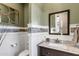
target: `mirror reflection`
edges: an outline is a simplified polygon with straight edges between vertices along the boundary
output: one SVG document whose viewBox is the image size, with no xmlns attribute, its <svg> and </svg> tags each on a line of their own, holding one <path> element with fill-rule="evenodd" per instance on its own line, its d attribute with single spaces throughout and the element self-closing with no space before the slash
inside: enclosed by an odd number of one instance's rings
<svg viewBox="0 0 79 59">
<path fill-rule="evenodd" d="M 69 33 L 69 10 L 65 10 L 63 11 L 52 13 L 49 14 L 49 34 L 63 34 L 68 35 Z"/>
</svg>

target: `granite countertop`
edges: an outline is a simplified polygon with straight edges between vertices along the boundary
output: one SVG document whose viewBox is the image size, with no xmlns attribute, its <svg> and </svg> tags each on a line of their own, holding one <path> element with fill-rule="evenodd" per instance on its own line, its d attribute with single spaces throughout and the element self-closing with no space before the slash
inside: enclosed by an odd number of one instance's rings
<svg viewBox="0 0 79 59">
<path fill-rule="evenodd" d="M 44 42 L 39 43 L 38 46 L 44 47 L 57 50 L 66 52 L 75 54 L 79 55 L 79 48 L 72 46 L 68 44 L 62 44 L 56 43 L 52 43 L 44 41 Z"/>
</svg>

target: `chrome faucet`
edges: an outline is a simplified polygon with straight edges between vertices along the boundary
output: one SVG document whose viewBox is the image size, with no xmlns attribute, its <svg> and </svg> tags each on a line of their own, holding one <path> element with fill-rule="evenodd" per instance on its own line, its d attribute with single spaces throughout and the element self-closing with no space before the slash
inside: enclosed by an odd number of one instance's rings
<svg viewBox="0 0 79 59">
<path fill-rule="evenodd" d="M 55 43 L 60 43 L 60 40 L 58 40 L 58 37 L 55 41 Z"/>
</svg>

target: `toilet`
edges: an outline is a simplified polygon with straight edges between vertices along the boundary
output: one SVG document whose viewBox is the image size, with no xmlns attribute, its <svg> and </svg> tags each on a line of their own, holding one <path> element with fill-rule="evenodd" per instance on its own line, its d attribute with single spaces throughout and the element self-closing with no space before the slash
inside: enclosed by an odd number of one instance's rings
<svg viewBox="0 0 79 59">
<path fill-rule="evenodd" d="M 29 50 L 25 50 L 23 51 L 18 55 L 21 56 L 29 56 Z"/>
</svg>

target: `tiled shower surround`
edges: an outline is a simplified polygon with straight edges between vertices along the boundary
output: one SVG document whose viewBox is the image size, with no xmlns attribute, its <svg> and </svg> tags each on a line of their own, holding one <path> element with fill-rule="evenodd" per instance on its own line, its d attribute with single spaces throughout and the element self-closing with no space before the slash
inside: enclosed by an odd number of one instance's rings
<svg viewBox="0 0 79 59">
<path fill-rule="evenodd" d="M 13 28 L 15 27 L 2 28 L 0 26 L 0 34 L 4 32 L 6 32 L 6 35 L 3 41 L 1 46 L 0 47 L 0 56 L 16 56 L 17 55 L 22 51 L 26 49 L 28 49 L 28 37 L 26 29 L 23 29 L 23 27 L 17 27 Z M 12 46 L 15 45 L 16 44 L 16 46 Z"/>
<path fill-rule="evenodd" d="M 7 32 L 26 32 L 28 30 L 26 29 L 14 29 L 4 28 L 0 28 L 0 33 Z"/>
</svg>

